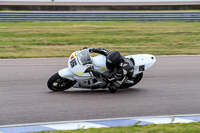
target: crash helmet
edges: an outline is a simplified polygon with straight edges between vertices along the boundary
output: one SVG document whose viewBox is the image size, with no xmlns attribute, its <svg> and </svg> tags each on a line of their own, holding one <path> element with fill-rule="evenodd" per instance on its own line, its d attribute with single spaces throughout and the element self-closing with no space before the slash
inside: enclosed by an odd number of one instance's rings
<svg viewBox="0 0 200 133">
<path fill-rule="evenodd" d="M 119 67 L 123 60 L 121 53 L 117 51 L 111 51 L 111 53 L 110 51 L 106 57 L 106 66 L 108 70 L 113 70 L 115 68 Z"/>
</svg>

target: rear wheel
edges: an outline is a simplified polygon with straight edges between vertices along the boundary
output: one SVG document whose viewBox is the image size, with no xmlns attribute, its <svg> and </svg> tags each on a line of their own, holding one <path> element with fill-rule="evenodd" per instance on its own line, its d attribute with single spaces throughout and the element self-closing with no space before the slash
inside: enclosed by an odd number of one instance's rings
<svg viewBox="0 0 200 133">
<path fill-rule="evenodd" d="M 140 82 L 143 77 L 143 73 L 140 73 L 138 74 L 133 77 L 130 78 L 132 79 L 128 79 L 134 82 L 132 83 L 127 83 L 121 84 L 123 85 L 119 88 L 128 88 L 135 85 Z"/>
<path fill-rule="evenodd" d="M 49 78 L 49 79 L 47 83 L 48 88 L 53 91 L 63 91 L 72 87 L 76 82 L 77 81 L 73 81 L 65 78 L 60 77 L 58 73 L 55 74 Z"/>
</svg>

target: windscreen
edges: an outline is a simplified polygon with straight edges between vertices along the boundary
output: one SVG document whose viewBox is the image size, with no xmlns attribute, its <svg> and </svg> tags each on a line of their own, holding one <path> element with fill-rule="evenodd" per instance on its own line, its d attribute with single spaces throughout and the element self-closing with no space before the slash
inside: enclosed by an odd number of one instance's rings
<svg viewBox="0 0 200 133">
<path fill-rule="evenodd" d="M 91 56 L 90 55 L 88 50 L 84 50 L 80 52 L 77 57 L 78 57 L 79 62 L 81 65 L 92 64 Z"/>
</svg>

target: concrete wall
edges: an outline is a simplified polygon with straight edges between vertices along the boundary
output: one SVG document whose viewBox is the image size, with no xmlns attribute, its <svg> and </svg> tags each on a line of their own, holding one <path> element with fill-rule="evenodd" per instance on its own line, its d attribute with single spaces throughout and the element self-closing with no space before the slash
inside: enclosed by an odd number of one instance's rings
<svg viewBox="0 0 200 133">
<path fill-rule="evenodd" d="M 157 6 L 33 6 L 29 5 L 25 6 L 13 5 L 1 6 L 0 4 L 0 10 L 12 10 L 21 11 L 19 10 L 25 11 L 23 10 L 30 11 L 65 11 L 97 11 L 114 10 L 118 10 L 120 11 L 125 10 L 123 11 L 130 10 L 200 10 L 200 6 L 198 5 L 188 5 L 190 6 L 184 5 L 175 5 Z"/>
<path fill-rule="evenodd" d="M 90 11 L 121 10 L 200 10 L 200 0 L 53 0 L 55 2 L 51 2 L 52 0 L 0 0 L 0 10 L 25 10 L 30 11 L 28 10 L 45 11 Z"/>
</svg>

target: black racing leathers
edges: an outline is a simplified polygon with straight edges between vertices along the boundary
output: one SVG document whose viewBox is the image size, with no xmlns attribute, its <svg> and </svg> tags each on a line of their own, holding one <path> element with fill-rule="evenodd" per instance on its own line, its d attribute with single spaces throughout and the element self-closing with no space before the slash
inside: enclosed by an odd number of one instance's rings
<svg viewBox="0 0 200 133">
<path fill-rule="evenodd" d="M 124 57 L 123 58 L 122 63 L 118 66 L 106 66 L 109 71 L 109 73 L 112 73 L 108 80 L 109 82 L 109 87 L 108 85 L 109 89 L 111 87 L 112 89 L 116 89 L 120 88 L 120 87 L 125 80 L 129 77 L 132 77 L 133 72 L 134 68 L 134 66 L 131 60 Z M 103 55 L 106 56 L 107 56 L 110 51 L 106 49 L 102 48 L 98 48 L 96 49 L 94 48 L 90 48 L 89 51 L 92 52 L 98 53 Z"/>
</svg>

